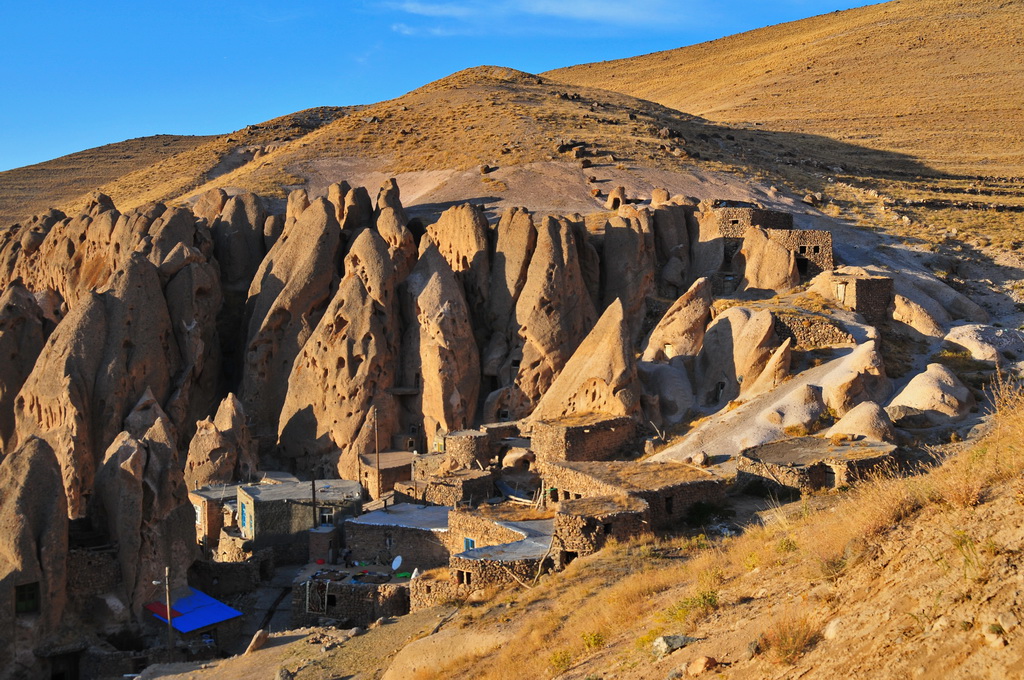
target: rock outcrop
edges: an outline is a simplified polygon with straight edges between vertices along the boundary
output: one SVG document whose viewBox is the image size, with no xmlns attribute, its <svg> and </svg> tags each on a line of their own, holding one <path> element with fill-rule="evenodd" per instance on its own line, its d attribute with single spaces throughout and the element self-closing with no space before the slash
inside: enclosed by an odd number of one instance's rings
<svg viewBox="0 0 1024 680">
<path fill-rule="evenodd" d="M 282 455 L 293 460 L 300 469 L 322 475 L 334 472 L 347 479 L 357 479 L 359 470 L 358 455 L 374 451 L 376 441 L 389 442 L 393 433 L 398 433 L 398 409 L 395 397 L 388 391 L 395 386 L 399 334 L 395 284 L 396 276 L 387 242 L 375 230 L 364 230 L 356 239 L 344 262 L 345 275 L 322 318 L 294 362 L 279 423 L 279 442 Z"/>
<path fill-rule="evenodd" d="M 33 296 L 19 281 L 7 285 L 0 296 L 0 460 L 7 450 L 15 429 L 14 410 L 15 398 L 31 371 L 43 347 L 45 340 L 45 327 L 43 313 Z"/>
<path fill-rule="evenodd" d="M 0 600 L 0 609 L 5 613 L 0 618 L 0 678 L 40 677 L 43 671 L 40 660 L 34 652 L 47 637 L 56 633 L 61 623 L 66 601 L 68 526 L 68 511 L 64 493 L 61 468 L 51 447 L 41 439 L 31 436 L 0 462 Z M 36 612 L 17 613 L 15 599 L 18 587 L 26 589 L 37 598 L 38 608 Z"/>
<path fill-rule="evenodd" d="M 408 275 L 415 263 L 417 250 L 413 236 L 407 227 L 409 219 L 400 199 L 400 191 L 395 179 L 391 178 L 385 182 L 379 191 L 374 212 L 374 222 L 377 230 L 388 244 L 398 284 Z"/>
<path fill-rule="evenodd" d="M 769 239 L 766 231 L 753 227 L 744 232 L 743 244 L 738 256 L 734 258 L 733 264 L 737 274 L 743 274 L 737 290 L 764 290 L 778 293 L 787 291 L 799 283 L 799 274 L 794 253 L 775 241 Z"/>
<path fill-rule="evenodd" d="M 825 402 L 836 415 L 841 417 L 863 401 L 870 401 L 881 403 L 891 394 L 891 384 L 885 372 L 883 360 L 877 349 L 877 341 L 873 340 L 857 346 L 851 355 L 849 362 L 844 363 L 844 369 L 840 372 L 830 375 L 828 381 L 822 385 Z"/>
<path fill-rule="evenodd" d="M 482 371 L 485 376 L 500 377 L 502 366 L 508 366 L 509 350 L 518 344 L 519 323 L 516 314 L 518 300 L 526 283 L 529 265 L 537 244 L 537 233 L 531 214 L 523 208 L 510 208 L 504 212 L 495 229 L 496 235 L 495 251 L 491 271 L 488 313 L 488 320 L 492 333 L 482 359 Z M 512 376 L 505 374 L 502 384 L 511 384 Z"/>
<path fill-rule="evenodd" d="M 411 412 L 402 416 L 404 421 L 415 421 L 425 438 L 429 449 L 437 436 L 472 427 L 480 389 L 480 366 L 478 349 L 474 339 L 469 309 L 460 285 L 447 260 L 427 237 L 418 262 L 404 284 L 403 303 L 407 325 L 402 344 L 402 357 L 404 384 L 419 387 L 419 393 L 411 405 Z"/>
<path fill-rule="evenodd" d="M 655 261 L 653 227 L 649 211 L 640 212 L 630 207 L 620 208 L 618 215 L 609 219 L 604 229 L 603 251 L 604 255 L 601 259 L 601 277 L 602 285 L 601 308 L 607 308 L 616 301 L 621 304 L 629 330 L 631 343 L 638 340 L 646 310 L 646 298 L 654 289 Z"/>
<path fill-rule="evenodd" d="M 248 415 L 256 425 L 254 433 L 264 451 L 273 444 L 277 431 L 277 421 L 287 390 L 287 382 L 295 359 L 318 323 L 337 286 L 339 275 L 341 232 L 333 206 L 320 197 L 293 218 L 262 263 L 250 287 L 246 308 L 247 331 L 240 398 Z"/>
<path fill-rule="evenodd" d="M 642 387 L 642 405 L 645 418 L 659 427 L 671 427 L 682 423 L 690 412 L 695 402 L 691 384 L 687 371 L 681 359 L 677 358 L 668 363 L 638 362 L 637 368 Z"/>
<path fill-rule="evenodd" d="M 243 406 L 234 394 L 229 394 L 221 403 L 215 415 L 199 422 L 189 447 L 184 474 L 187 489 L 195 489 L 213 484 L 255 481 L 259 470 L 258 446 L 249 433 Z"/>
<path fill-rule="evenodd" d="M 537 420 L 550 420 L 584 413 L 602 413 L 614 416 L 638 416 L 641 392 L 629 329 L 621 303 L 615 301 L 607 309 L 542 397 L 529 418 Z"/>
<path fill-rule="evenodd" d="M 646 338 L 642 350 L 642 361 L 667 361 L 677 356 L 686 357 L 694 357 L 703 345 L 705 330 L 709 321 L 712 299 L 711 285 L 707 278 L 701 278 L 693 284 L 687 292 L 677 299 Z"/>
<path fill-rule="evenodd" d="M 1015 362 L 1024 359 L 1024 332 L 1016 329 L 998 328 L 983 324 L 968 324 L 961 326 L 956 326 L 947 333 L 943 339 L 943 344 L 950 349 L 968 352 L 974 360 L 996 362 Z"/>
<path fill-rule="evenodd" d="M 427 236 L 435 245 L 439 252 L 447 261 L 463 289 L 477 335 L 481 341 L 487 337 L 489 329 L 487 309 L 491 286 L 490 277 L 490 263 L 488 259 L 488 222 L 480 206 L 464 204 L 447 209 L 435 223 L 427 227 Z"/>
<path fill-rule="evenodd" d="M 892 422 L 884 409 L 877 403 L 865 400 L 850 410 L 824 434 L 828 437 L 843 435 L 866 439 L 870 441 L 887 442 L 896 442 L 896 435 Z"/>
<path fill-rule="evenodd" d="M 705 405 L 724 404 L 740 395 L 742 388 L 752 386 L 768 362 L 779 342 L 774 327 L 774 317 L 768 309 L 755 312 L 743 307 L 732 307 L 721 314 L 710 324 L 705 334 L 703 346 L 696 358 L 696 374 L 695 387 L 698 403 Z"/>
<path fill-rule="evenodd" d="M 924 372 L 916 376 L 896 395 L 885 409 L 891 420 L 896 423 L 909 416 L 921 416 L 933 425 L 939 425 L 963 418 L 975 404 L 975 399 L 971 392 L 948 367 L 936 363 L 928 364 Z"/>
</svg>

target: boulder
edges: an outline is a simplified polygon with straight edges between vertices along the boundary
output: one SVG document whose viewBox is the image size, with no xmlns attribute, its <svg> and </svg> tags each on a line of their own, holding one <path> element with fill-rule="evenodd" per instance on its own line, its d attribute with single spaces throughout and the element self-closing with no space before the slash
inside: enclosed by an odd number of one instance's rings
<svg viewBox="0 0 1024 680">
<path fill-rule="evenodd" d="M 753 384 L 767 364 L 779 342 L 774 329 L 774 317 L 768 309 L 755 312 L 743 307 L 732 307 L 715 318 L 706 331 L 703 345 L 696 359 L 696 376 L 695 387 L 698 403 L 705 405 L 724 404 L 740 395 L 740 385 Z"/>
<path fill-rule="evenodd" d="M 949 318 L 942 309 L 929 300 L 932 310 L 930 311 L 917 302 L 897 293 L 894 297 L 894 306 L 893 319 L 906 325 L 923 335 L 934 338 L 942 338 L 945 334 L 944 325 L 949 322 Z M 939 318 L 933 317 L 933 312 L 937 314 Z"/>
<path fill-rule="evenodd" d="M 763 369 L 754 381 L 741 385 L 741 395 L 747 399 L 772 390 L 780 385 L 791 376 L 790 371 L 792 355 L 793 338 L 787 337 L 778 348 L 773 351 Z"/>
<path fill-rule="evenodd" d="M 892 422 L 884 409 L 873 401 L 863 401 L 850 410 L 831 427 L 825 434 L 826 438 L 838 435 L 845 435 L 880 442 L 888 442 L 892 443 L 896 441 L 896 435 Z"/>
<path fill-rule="evenodd" d="M 1009 361 L 1014 362 L 1024 359 L 1024 333 L 1016 329 L 997 328 L 983 324 L 968 324 L 952 328 L 944 337 L 943 343 L 947 348 L 969 352 L 973 359 L 982 361 L 999 362 Z"/>
<path fill-rule="evenodd" d="M 830 374 L 822 386 L 825 403 L 837 416 L 841 417 L 863 401 L 883 402 L 891 393 L 891 384 L 885 372 L 884 363 L 877 349 L 877 341 L 871 340 L 856 347 L 841 371 Z"/>
<path fill-rule="evenodd" d="M 395 178 L 386 181 L 379 191 L 374 216 L 374 222 L 377 230 L 387 243 L 395 267 L 397 282 L 401 282 L 408 274 L 415 262 L 417 251 L 413 236 L 407 227 L 409 219 L 400 199 L 400 192 Z"/>
<path fill-rule="evenodd" d="M 963 418 L 975 404 L 975 400 L 971 392 L 949 368 L 937 363 L 928 364 L 925 371 L 916 376 L 896 395 L 885 409 L 891 420 L 897 423 L 908 415 L 919 415 L 925 417 L 932 425 L 939 425 Z"/>
<path fill-rule="evenodd" d="M 627 200 L 625 192 L 625 188 L 621 186 L 618 186 L 610 191 L 607 199 L 604 205 L 604 209 L 613 211 L 619 209 L 619 207 L 626 204 Z"/>
<path fill-rule="evenodd" d="M 646 313 L 646 297 L 654 291 L 655 260 L 654 245 L 650 213 L 646 210 L 641 213 L 630 207 L 620 209 L 620 213 L 608 221 L 604 229 L 603 256 L 600 261 L 602 288 L 601 308 L 607 308 L 617 300 L 622 306 L 632 342 L 637 341 Z"/>
<path fill-rule="evenodd" d="M 530 418 L 538 420 L 552 420 L 573 415 L 598 412 L 616 416 L 638 416 L 639 412 L 641 388 L 638 378 L 633 348 L 621 303 L 615 301 L 607 309 L 539 401 Z"/>
<path fill-rule="evenodd" d="M 712 296 L 710 281 L 705 277 L 696 281 L 687 292 L 677 299 L 647 337 L 642 348 L 642 360 L 646 362 L 657 361 L 667 361 L 677 356 L 689 357 L 695 356 L 702 346 L 706 327 L 710 319 Z"/>
<path fill-rule="evenodd" d="M 683 362 L 677 359 L 668 364 L 641 361 L 637 364 L 638 374 L 641 382 L 644 398 L 657 404 L 659 427 L 670 427 L 682 423 L 690 412 L 694 404 L 693 390 Z M 648 420 L 655 420 L 650 413 L 646 413 Z"/>
</svg>

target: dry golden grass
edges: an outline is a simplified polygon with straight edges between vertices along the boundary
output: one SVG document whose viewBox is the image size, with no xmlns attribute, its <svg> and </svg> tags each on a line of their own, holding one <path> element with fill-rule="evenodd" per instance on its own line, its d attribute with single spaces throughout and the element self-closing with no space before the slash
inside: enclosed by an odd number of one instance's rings
<svg viewBox="0 0 1024 680">
<path fill-rule="evenodd" d="M 773 621 L 765 631 L 762 637 L 762 642 L 769 655 L 778 663 L 792 664 L 810 648 L 816 641 L 818 637 L 817 629 L 806 616 L 794 613 L 787 613 Z"/>
<path fill-rule="evenodd" d="M 821 146 L 816 135 L 848 145 L 846 150 L 836 147 L 836 162 L 852 165 L 873 164 L 886 171 L 885 157 L 919 159 L 935 168 L 977 174 L 1021 176 L 1024 162 L 1024 62 L 1020 61 L 1019 28 L 1024 22 L 1024 5 L 998 0 L 915 0 L 870 6 L 765 28 L 694 46 L 644 56 L 559 69 L 544 75 L 574 84 L 613 89 L 717 121 L 737 124 L 755 121 L 774 131 L 786 131 L 790 148 Z"/>
</svg>

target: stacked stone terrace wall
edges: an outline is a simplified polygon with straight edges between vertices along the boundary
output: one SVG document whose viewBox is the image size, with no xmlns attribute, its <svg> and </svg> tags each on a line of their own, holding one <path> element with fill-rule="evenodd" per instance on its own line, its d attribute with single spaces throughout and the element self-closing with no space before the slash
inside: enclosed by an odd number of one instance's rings
<svg viewBox="0 0 1024 680">
<path fill-rule="evenodd" d="M 610 417 L 583 424 L 574 424 L 570 425 L 557 421 L 537 421 L 534 425 L 531 440 L 531 447 L 539 461 L 592 461 L 611 460 L 621 456 L 634 444 L 636 435 L 636 422 L 628 417 Z"/>
<path fill-rule="evenodd" d="M 826 318 L 813 315 L 800 315 L 781 313 L 774 315 L 775 332 L 781 339 L 792 338 L 795 346 L 804 349 L 810 349 L 850 344 L 856 343 L 853 336 L 842 330 L 834 323 Z"/>
<path fill-rule="evenodd" d="M 241 562 L 218 562 L 202 560 L 196 562 L 189 568 L 188 579 L 190 585 L 215 598 L 223 599 L 250 592 L 258 586 L 264 573 L 263 561 L 255 557 Z"/>
<path fill-rule="evenodd" d="M 120 565 L 115 550 L 102 550 L 70 549 L 67 558 L 67 593 L 69 602 L 72 608 L 78 608 L 89 604 L 91 598 L 107 593 L 117 592 L 122 587 Z"/>
</svg>

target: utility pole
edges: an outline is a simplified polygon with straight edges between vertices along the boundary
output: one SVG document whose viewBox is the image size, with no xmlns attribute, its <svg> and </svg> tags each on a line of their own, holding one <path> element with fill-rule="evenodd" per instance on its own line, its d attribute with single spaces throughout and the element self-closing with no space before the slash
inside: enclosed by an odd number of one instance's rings
<svg viewBox="0 0 1024 680">
<path fill-rule="evenodd" d="M 312 501 L 313 523 L 313 529 L 317 528 L 319 525 L 319 521 L 316 502 L 316 475 L 314 470 L 313 478 L 311 481 L 311 497 Z"/>
<path fill-rule="evenodd" d="M 164 581 L 165 587 L 165 594 L 167 621 L 167 644 L 168 650 L 172 650 L 174 646 L 173 639 L 173 633 L 171 599 L 171 591 L 170 570 L 169 566 L 165 566 L 165 577 Z"/>
<path fill-rule="evenodd" d="M 378 494 L 378 498 L 382 498 L 383 495 L 381 481 L 380 453 L 379 448 L 377 421 L 377 410 L 375 405 L 374 408 L 374 427 L 375 445 L 376 467 L 376 483 Z"/>
</svg>

